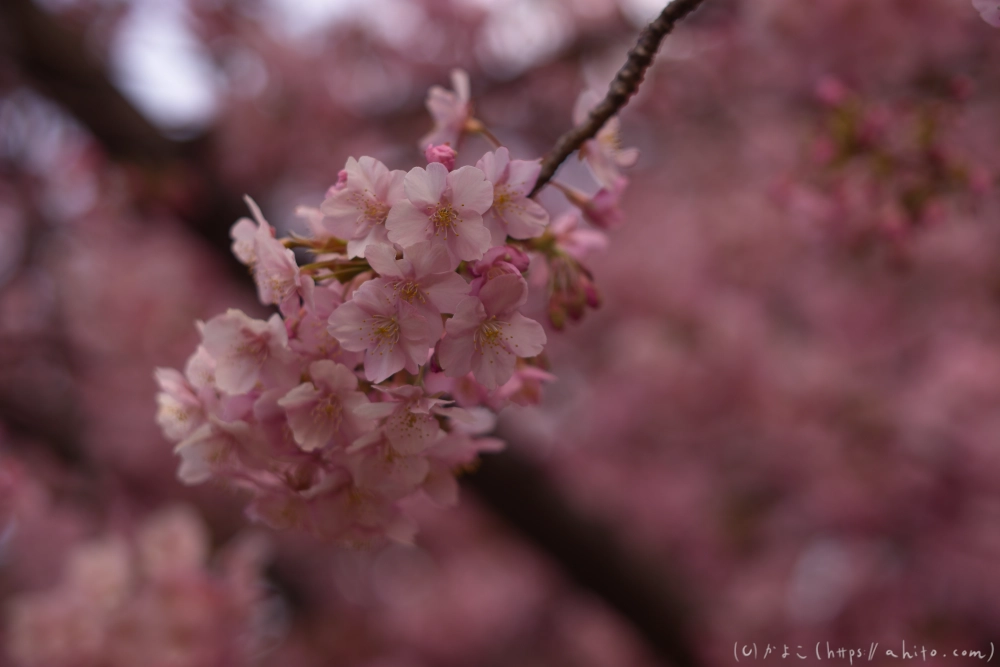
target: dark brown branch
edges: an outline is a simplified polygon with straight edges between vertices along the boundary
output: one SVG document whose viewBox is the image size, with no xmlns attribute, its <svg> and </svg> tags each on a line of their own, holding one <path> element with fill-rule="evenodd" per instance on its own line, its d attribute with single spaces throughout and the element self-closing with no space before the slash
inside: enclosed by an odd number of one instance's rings
<svg viewBox="0 0 1000 667">
<path fill-rule="evenodd" d="M 666 664 L 689 667 L 701 664 L 692 642 L 692 611 L 678 585 L 668 579 L 671 568 L 645 561 L 636 554 L 622 548 L 619 536 L 608 526 L 584 516 L 573 508 L 554 488 L 544 471 L 531 461 L 516 453 L 515 447 L 500 454 L 485 456 L 477 471 L 463 480 L 492 511 L 505 519 L 519 532 L 559 564 L 565 573 L 580 586 L 598 595 L 607 604 L 629 621 L 659 658 Z"/>
<path fill-rule="evenodd" d="M 534 195 L 551 180 L 560 165 L 587 140 L 593 138 L 609 119 L 621 110 L 638 90 L 646 71 L 651 64 L 662 40 L 674 28 L 675 24 L 699 7 L 704 0 L 674 0 L 662 11 L 660 15 L 643 30 L 635 46 L 629 51 L 626 62 L 616 75 L 604 99 L 590 111 L 588 118 L 581 124 L 563 134 L 550 152 L 543 160 L 540 175 L 530 196 Z"/>
</svg>

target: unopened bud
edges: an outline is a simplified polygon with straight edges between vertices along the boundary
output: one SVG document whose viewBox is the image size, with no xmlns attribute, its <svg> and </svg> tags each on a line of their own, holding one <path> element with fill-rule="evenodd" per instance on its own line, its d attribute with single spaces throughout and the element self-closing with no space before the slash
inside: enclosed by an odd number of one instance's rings
<svg viewBox="0 0 1000 667">
<path fill-rule="evenodd" d="M 442 144 L 438 145 L 428 144 L 425 150 L 425 157 L 429 164 L 435 162 L 443 164 L 449 171 L 453 171 L 456 161 L 457 153 L 449 144 Z"/>
</svg>

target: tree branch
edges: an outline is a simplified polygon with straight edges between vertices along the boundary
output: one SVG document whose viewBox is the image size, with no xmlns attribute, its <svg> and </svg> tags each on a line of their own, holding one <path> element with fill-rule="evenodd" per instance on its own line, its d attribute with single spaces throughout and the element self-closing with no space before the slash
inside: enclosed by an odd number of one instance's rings
<svg viewBox="0 0 1000 667">
<path fill-rule="evenodd" d="M 666 663 L 683 667 L 693 667 L 702 664 L 692 643 L 692 610 L 675 581 L 671 581 L 664 563 L 654 564 L 623 548 L 614 529 L 579 513 L 556 491 L 544 471 L 531 461 L 517 453 L 517 447 L 509 447 L 500 454 L 484 455 L 476 472 L 463 479 L 463 484 L 472 489 L 491 511 L 502 517 L 533 544 L 556 561 L 565 573 L 582 588 L 589 590 L 629 621 L 658 657 Z"/>
<path fill-rule="evenodd" d="M 587 140 L 593 138 L 609 119 L 624 107 L 628 101 L 637 91 L 664 37 L 671 32 L 676 23 L 698 8 L 704 0 L 675 0 L 668 4 L 658 17 L 643 30 L 635 46 L 629 51 L 626 62 L 616 75 L 604 99 L 591 110 L 586 121 L 563 134 L 557 141 L 551 152 L 543 159 L 541 171 L 535 186 L 529 196 L 533 196 L 552 179 L 560 165 Z"/>
</svg>

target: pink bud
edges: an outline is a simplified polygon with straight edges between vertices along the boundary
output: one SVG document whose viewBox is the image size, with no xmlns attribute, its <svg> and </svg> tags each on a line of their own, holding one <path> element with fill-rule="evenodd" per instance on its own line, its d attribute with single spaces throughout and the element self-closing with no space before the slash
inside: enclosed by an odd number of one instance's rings
<svg viewBox="0 0 1000 667">
<path fill-rule="evenodd" d="M 345 188 L 347 184 L 348 173 L 346 169 L 341 169 L 338 174 L 338 179 L 336 183 L 327 190 L 326 197 L 330 197 Z"/>
<path fill-rule="evenodd" d="M 448 143 L 439 145 L 429 144 L 425 150 L 425 157 L 429 164 L 435 162 L 443 164 L 450 172 L 454 169 L 457 155 L 457 153 Z"/>
</svg>

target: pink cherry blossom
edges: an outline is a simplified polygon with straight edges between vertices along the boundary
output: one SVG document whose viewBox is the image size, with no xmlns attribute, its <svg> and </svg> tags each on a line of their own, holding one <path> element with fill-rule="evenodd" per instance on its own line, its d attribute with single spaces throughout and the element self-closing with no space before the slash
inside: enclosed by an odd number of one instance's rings
<svg viewBox="0 0 1000 667">
<path fill-rule="evenodd" d="M 329 359 L 352 368 L 361 362 L 362 357 L 357 353 L 344 350 L 337 339 L 330 335 L 328 328 L 328 320 L 333 311 L 343 303 L 341 292 L 344 287 L 336 283 L 327 283 L 316 287 L 311 302 L 304 304 L 296 317 L 286 319 L 286 327 L 289 333 L 289 347 L 300 356 L 312 360 Z"/>
<path fill-rule="evenodd" d="M 493 205 L 493 187 L 480 169 L 467 165 L 450 173 L 441 163 L 429 163 L 426 169 L 417 167 L 408 172 L 404 180 L 405 199 L 396 204 L 389 213 L 386 225 L 389 240 L 405 248 L 423 241 L 430 241 L 446 246 L 455 264 L 460 260 L 479 260 L 491 244 L 491 233 L 484 227 L 482 215 Z"/>
<path fill-rule="evenodd" d="M 505 275 L 486 282 L 478 297 L 470 297 L 461 303 L 454 316 L 446 325 L 446 334 L 439 346 L 439 360 L 446 374 L 453 377 L 459 377 L 471 371 L 477 380 L 491 390 L 508 381 L 513 375 L 516 358 L 534 356 L 541 353 L 547 338 L 540 324 L 521 315 L 517 309 L 527 301 L 527 285 L 521 276 Z"/>
<path fill-rule="evenodd" d="M 1000 1 L 996 0 L 972 0 L 972 5 L 980 14 L 984 21 L 995 27 L 1000 27 Z"/>
<path fill-rule="evenodd" d="M 500 147 L 494 152 L 486 153 L 478 162 L 476 166 L 483 171 L 493 186 L 493 205 L 484 216 L 484 223 L 490 231 L 493 245 L 502 245 L 508 236 L 517 239 L 533 238 L 542 234 L 549 221 L 548 213 L 536 202 L 528 197 L 536 182 L 541 169 L 540 160 L 510 160 L 508 148 Z"/>
<path fill-rule="evenodd" d="M 365 352 L 364 364 L 366 378 L 372 382 L 380 382 L 404 368 L 413 374 L 427 360 L 429 348 L 437 342 L 432 336 L 434 329 L 419 310 L 405 301 L 391 298 L 382 287 L 369 281 L 355 292 L 352 299 L 338 307 L 329 318 L 329 332 L 349 351 Z"/>
<path fill-rule="evenodd" d="M 469 284 L 454 270 L 455 266 L 445 246 L 422 242 L 404 249 L 403 259 L 396 259 L 396 250 L 390 245 L 371 246 L 367 258 L 370 265 L 381 277 L 375 282 L 395 299 L 404 301 L 423 311 L 432 326 L 440 320 L 440 313 L 453 313 L 459 302 L 469 294 Z"/>
<path fill-rule="evenodd" d="M 313 286 L 312 279 L 301 274 L 292 251 L 275 238 L 275 230 L 263 217 L 259 208 L 251 198 L 244 197 L 252 212 L 257 226 L 244 217 L 231 228 L 231 235 L 234 240 L 233 251 L 241 261 L 251 266 L 261 303 L 278 305 L 282 312 L 287 314 L 297 309 L 300 295 L 308 296 Z"/>
<path fill-rule="evenodd" d="M 476 380 L 471 372 L 459 377 L 450 377 L 442 372 L 429 372 L 425 374 L 424 385 L 428 392 L 447 394 L 454 400 L 457 405 L 466 408 L 488 405 L 490 396 L 492 392 Z"/>
<path fill-rule="evenodd" d="M 174 441 L 182 440 L 205 421 L 204 407 L 195 390 L 181 373 L 173 369 L 159 368 L 155 372 L 155 378 L 161 391 L 157 396 L 158 409 L 157 421 L 167 438 Z"/>
<path fill-rule="evenodd" d="M 523 251 L 513 246 L 497 246 L 492 248 L 484 255 L 483 259 L 471 265 L 471 272 L 476 277 L 470 284 L 469 295 L 477 296 L 485 282 L 501 275 L 519 275 L 523 272 L 528 270 L 530 263 L 530 257 Z"/>
<path fill-rule="evenodd" d="M 342 188 L 330 190 L 320 208 L 325 216 L 324 225 L 333 234 L 347 241 L 347 257 L 364 257 L 366 247 L 372 242 L 386 242 L 385 222 L 391 207 L 402 199 L 404 171 L 390 171 L 384 164 L 373 158 L 364 156 L 359 159 L 349 158 L 346 164 L 346 180 Z"/>
<path fill-rule="evenodd" d="M 551 232 L 555 235 L 558 247 L 577 260 L 581 260 L 596 251 L 605 251 L 608 243 L 607 235 L 598 230 L 580 228 L 580 216 L 577 211 L 572 210 L 555 219 L 550 227 Z"/>
<path fill-rule="evenodd" d="M 215 379 L 220 389 L 231 394 L 241 394 L 251 391 L 261 382 L 272 385 L 292 383 L 298 376 L 298 370 L 294 363 L 295 356 L 288 347 L 288 336 L 284 325 L 279 315 L 273 315 L 267 322 L 251 319 L 240 310 L 230 309 L 226 314 L 217 316 L 202 326 L 203 346 L 216 363 Z"/>
<path fill-rule="evenodd" d="M 424 152 L 425 158 L 428 163 L 437 162 L 442 164 L 451 172 L 455 167 L 457 153 L 450 145 L 444 144 L 436 145 L 432 144 L 428 144 Z"/>
<path fill-rule="evenodd" d="M 580 155 L 586 162 L 598 183 L 607 188 L 613 188 L 617 180 L 621 175 L 621 169 L 633 166 L 638 161 L 639 151 L 635 148 L 622 149 L 620 135 L 620 121 L 617 116 L 608 120 L 598 132 L 594 139 L 586 141 L 580 150 Z M 574 122 L 579 125 L 586 121 L 590 111 L 600 100 L 600 96 L 592 91 L 586 91 L 579 97 L 574 110 Z"/>
<path fill-rule="evenodd" d="M 557 379 L 554 375 L 534 366 L 524 366 L 517 369 L 509 381 L 497 388 L 493 395 L 492 407 L 499 410 L 509 401 L 521 406 L 537 405 L 541 403 L 543 383 L 553 382 Z"/>
<path fill-rule="evenodd" d="M 319 360 L 309 366 L 310 381 L 297 386 L 277 403 L 285 410 L 296 441 L 304 451 L 315 451 L 331 445 L 345 447 L 374 426 L 373 422 L 356 415 L 356 409 L 369 402 L 367 397 L 357 390 L 358 380 L 352 371 L 344 366 L 328 360 Z"/>
<path fill-rule="evenodd" d="M 555 184 L 580 211 L 588 222 L 603 229 L 615 229 L 624 224 L 625 216 L 619 205 L 621 197 L 629 181 L 623 176 L 618 176 L 612 186 L 604 186 L 591 197 L 574 188 L 560 184 Z"/>
<path fill-rule="evenodd" d="M 260 494 L 248 508 L 247 513 L 253 520 L 260 521 L 275 529 L 301 529 L 323 538 L 336 539 L 343 543 L 365 548 L 383 542 L 386 537 L 402 542 L 411 540 L 416 527 L 400 511 L 390 498 L 355 483 L 351 473 L 345 467 L 330 471 L 318 474 L 312 485 L 300 490 L 276 489 Z"/>
<path fill-rule="evenodd" d="M 418 146 L 425 147 L 429 144 L 449 144 L 456 147 L 466 129 L 467 124 L 472 118 L 472 109 L 469 76 L 464 70 L 454 69 L 451 73 L 453 92 L 436 85 L 430 88 L 426 101 L 426 107 L 433 117 L 435 125 L 433 130 L 419 141 Z"/>
<path fill-rule="evenodd" d="M 352 475 L 359 487 L 374 492 L 383 497 L 393 500 L 397 500 L 415 492 L 423 482 L 430 468 L 427 459 L 418 452 L 410 453 L 398 450 L 390 440 L 386 432 L 380 430 L 373 432 L 370 436 L 359 441 L 351 450 L 352 456 L 349 464 Z"/>
<path fill-rule="evenodd" d="M 194 485 L 203 483 L 215 476 L 223 476 L 239 467 L 239 454 L 256 436 L 247 423 L 242 421 L 225 422 L 213 416 L 209 420 L 176 446 L 173 452 L 181 457 L 181 462 L 176 477 L 185 484 Z"/>
<path fill-rule="evenodd" d="M 418 453 L 428 448 L 438 438 L 444 435 L 440 424 L 434 416 L 446 414 L 441 408 L 451 402 L 428 396 L 423 388 L 410 385 L 405 385 L 397 388 L 382 390 L 386 400 L 362 406 L 358 409 L 358 414 L 373 419 L 384 419 L 382 428 L 394 450 L 407 455 Z"/>
</svg>

